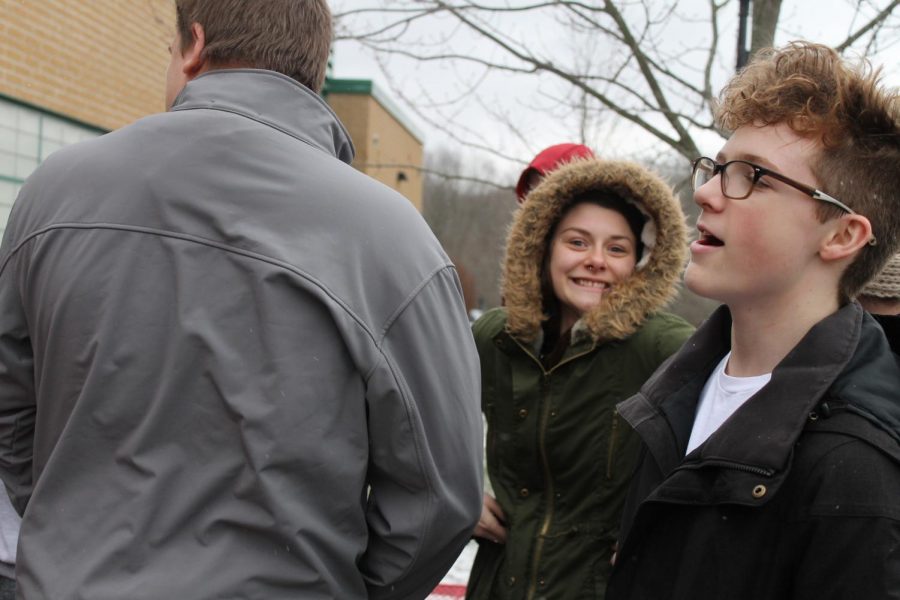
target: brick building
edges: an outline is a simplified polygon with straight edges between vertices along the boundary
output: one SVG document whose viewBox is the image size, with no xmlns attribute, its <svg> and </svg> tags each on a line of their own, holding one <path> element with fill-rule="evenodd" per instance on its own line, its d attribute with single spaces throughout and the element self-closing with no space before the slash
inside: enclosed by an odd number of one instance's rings
<svg viewBox="0 0 900 600">
<path fill-rule="evenodd" d="M 370 80 L 328 78 L 323 95 L 341 119 L 353 139 L 356 151 L 353 167 L 401 192 L 421 211 L 423 182 L 420 168 L 423 164 L 423 137 L 395 104 Z"/>
<path fill-rule="evenodd" d="M 168 48 L 175 29 L 174 3 L 170 0 L 0 0 L 0 231 L 5 226 L 9 210 L 22 182 L 47 155 L 64 145 L 94 137 L 164 109 L 165 72 L 169 61 Z M 421 138 L 388 106 L 388 102 L 375 91 L 368 102 L 359 104 L 360 94 L 350 98 L 335 93 L 335 113 L 346 122 L 360 154 L 354 165 L 405 195 L 421 209 L 421 176 L 417 169 L 390 170 L 371 164 L 422 164 Z"/>
<path fill-rule="evenodd" d="M 0 165 L 0 229 L 5 225 L 9 209 L 22 182 L 43 159 L 61 146 L 93 137 L 164 109 L 164 86 L 168 57 L 167 48 L 174 30 L 174 9 L 170 0 L 0 0 Z"/>
</svg>

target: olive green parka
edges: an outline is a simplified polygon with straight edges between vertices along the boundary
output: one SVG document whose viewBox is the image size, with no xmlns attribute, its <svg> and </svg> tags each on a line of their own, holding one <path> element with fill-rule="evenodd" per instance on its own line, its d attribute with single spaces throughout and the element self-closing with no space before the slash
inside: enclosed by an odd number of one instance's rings
<svg viewBox="0 0 900 600">
<path fill-rule="evenodd" d="M 504 545 L 481 539 L 468 587 L 467 599 L 603 599 L 624 496 L 637 459 L 639 441 L 615 410 L 615 405 L 634 394 L 659 365 L 678 349 L 694 328 L 680 318 L 660 311 L 676 293 L 687 250 L 685 219 L 669 186 L 636 164 L 589 159 L 576 161 L 554 171 L 531 192 L 516 215 L 508 237 L 503 276 L 505 307 L 487 312 L 473 327 L 482 367 L 482 407 L 488 425 L 486 453 L 491 486 L 507 518 L 508 540 Z M 570 343 L 557 363 L 546 369 L 539 357 L 546 317 L 541 299 L 541 276 L 549 235 L 573 197 L 590 190 L 608 190 L 638 206 L 648 219 L 642 237 L 646 249 L 633 275 L 604 296 L 601 304 L 584 314 L 572 329 Z"/>
</svg>

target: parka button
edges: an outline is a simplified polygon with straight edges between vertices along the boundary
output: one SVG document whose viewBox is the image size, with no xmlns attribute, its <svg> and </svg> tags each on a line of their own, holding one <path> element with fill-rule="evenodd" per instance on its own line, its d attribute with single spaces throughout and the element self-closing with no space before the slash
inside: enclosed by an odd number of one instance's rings
<svg viewBox="0 0 900 600">
<path fill-rule="evenodd" d="M 519 494 L 522 498 L 526 498 L 528 497 L 530 493 L 528 489 L 529 488 L 524 488 L 520 489 Z"/>
<path fill-rule="evenodd" d="M 557 415 L 557 411 L 558 410 L 554 409 L 550 411 L 550 416 L 555 418 Z"/>
<path fill-rule="evenodd" d="M 519 410 L 518 415 L 520 419 L 523 419 L 527 417 L 528 413 L 528 409 L 524 408 L 523 408 Z"/>
<path fill-rule="evenodd" d="M 516 581 L 516 577 L 514 576 L 510 576 L 509 578 L 508 576 L 507 582 L 508 586 L 512 586 L 515 585 Z"/>
<path fill-rule="evenodd" d="M 754 498 L 761 498 L 766 495 L 767 489 L 765 485 L 759 484 L 753 488 L 752 494 Z"/>
</svg>

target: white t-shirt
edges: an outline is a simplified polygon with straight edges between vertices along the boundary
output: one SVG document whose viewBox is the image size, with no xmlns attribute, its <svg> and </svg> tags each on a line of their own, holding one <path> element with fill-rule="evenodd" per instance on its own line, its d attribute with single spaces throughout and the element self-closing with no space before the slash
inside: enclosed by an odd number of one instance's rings
<svg viewBox="0 0 900 600">
<path fill-rule="evenodd" d="M 704 442 L 745 402 L 771 380 L 771 373 L 749 377 L 734 377 L 726 374 L 725 370 L 731 355 L 730 351 L 720 362 L 706 383 L 702 391 L 686 453 L 689 453 Z"/>
</svg>

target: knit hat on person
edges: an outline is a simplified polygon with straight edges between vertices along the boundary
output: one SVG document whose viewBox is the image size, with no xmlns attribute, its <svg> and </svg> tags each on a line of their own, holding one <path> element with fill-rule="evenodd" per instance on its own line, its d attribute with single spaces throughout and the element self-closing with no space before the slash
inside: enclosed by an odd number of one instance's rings
<svg viewBox="0 0 900 600">
<path fill-rule="evenodd" d="M 516 187 L 516 194 L 520 204 L 530 190 L 526 187 L 530 173 L 535 172 L 543 176 L 564 164 L 580 158 L 594 158 L 593 150 L 582 144 L 568 143 L 563 143 L 548 147 L 538 153 L 528 166 L 524 169 L 519 178 Z"/>
<path fill-rule="evenodd" d="M 880 273 L 873 280 L 872 279 L 860 293 L 861 296 L 868 296 L 887 299 L 900 299 L 900 252 L 891 258 Z"/>
</svg>

